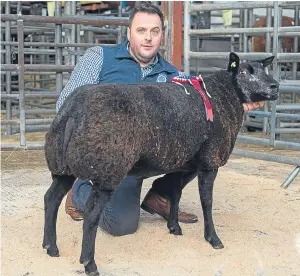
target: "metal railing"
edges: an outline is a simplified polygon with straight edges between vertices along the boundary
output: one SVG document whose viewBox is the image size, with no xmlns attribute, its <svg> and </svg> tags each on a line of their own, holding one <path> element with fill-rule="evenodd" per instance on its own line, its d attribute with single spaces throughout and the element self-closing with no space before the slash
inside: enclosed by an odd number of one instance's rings
<svg viewBox="0 0 300 276">
<path fill-rule="evenodd" d="M 280 95 L 291 94 L 292 102 L 288 104 L 284 104 L 279 100 L 276 102 L 272 102 L 270 110 L 266 103 L 264 111 L 253 111 L 248 113 L 244 124 L 247 125 L 261 126 L 264 132 L 269 134 L 269 139 L 256 138 L 245 136 L 238 136 L 238 141 L 244 143 L 249 143 L 267 146 L 271 146 L 279 149 L 300 150 L 300 111 L 300 101 L 296 103 L 296 94 L 300 92 L 300 80 L 297 80 L 297 62 L 300 62 L 300 53 L 297 52 L 298 44 L 298 36 L 300 36 L 299 15 L 299 10 L 300 2 L 237 2 L 210 4 L 190 4 L 189 0 L 184 3 L 184 72 L 189 75 L 191 67 L 191 60 L 195 59 L 206 60 L 211 60 L 224 59 L 224 66 L 229 55 L 229 52 L 207 52 L 191 51 L 191 37 L 200 37 L 222 35 L 226 36 L 231 35 L 231 42 L 234 42 L 235 37 L 238 37 L 239 43 L 238 55 L 243 59 L 255 60 L 264 58 L 275 55 L 272 76 L 280 82 Z M 191 13 L 196 12 L 209 12 L 219 10 L 239 10 L 240 18 L 240 28 L 191 29 L 190 20 Z M 234 149 L 233 154 L 240 156 L 248 157 L 294 165 L 297 167 L 286 179 L 282 186 L 286 188 L 295 178 L 299 172 L 300 168 L 300 158 L 287 157 L 237 149 Z M 248 37 L 261 35 L 266 33 L 266 52 L 260 53 L 250 53 L 248 50 Z M 252 28 L 253 23 L 249 19 L 249 15 L 253 16 L 253 8 L 267 8 L 267 26 L 263 28 Z M 283 7 L 295 10 L 295 25 L 290 27 L 281 27 L 282 9 Z M 280 52 L 279 44 L 284 36 L 290 36 L 294 37 L 294 53 L 284 53 Z M 280 76 L 282 62 L 292 62 L 292 74 L 293 80 L 282 80 Z M 279 140 L 282 134 L 288 134 L 298 134 L 298 141 L 285 141 Z M 264 118 L 262 124 L 254 123 L 249 120 L 250 116 L 260 117 Z M 272 8 L 274 12 L 274 24 L 271 28 Z M 216 68 L 210 70 L 206 68 L 200 68 L 207 72 L 213 72 Z M 280 123 L 282 119 L 289 120 L 289 123 Z M 271 34 L 273 34 L 273 44 L 271 48 Z M 232 44 L 231 50 L 235 49 Z"/>
<path fill-rule="evenodd" d="M 26 133 L 44 131 L 48 129 L 56 111 L 54 106 L 57 99 L 75 66 L 79 56 L 83 55 L 86 48 L 98 45 L 111 45 L 121 42 L 125 36 L 124 28 L 129 24 L 128 17 L 122 17 L 121 3 L 117 16 L 96 16 L 84 15 L 84 11 L 79 9 L 79 1 L 65 1 L 64 11 L 63 15 L 61 2 L 55 2 L 55 16 L 22 15 L 22 4 L 18 1 L 18 14 L 10 14 L 12 4 L 9 0 L 5 4 L 5 14 L 1 14 L 1 32 L 5 33 L 5 41 L 1 42 L 1 103 L 6 105 L 2 111 L 1 129 L 6 135 L 19 134 L 20 144 L 8 144 L 2 143 L 1 149 L 27 148 L 41 148 L 45 142 L 26 142 Z M 170 46 L 161 46 L 161 51 L 169 57 Z M 171 26 L 167 25 L 166 35 L 170 33 Z M 17 105 L 19 107 L 14 110 L 13 105 Z"/>
<path fill-rule="evenodd" d="M 51 99 L 56 99 L 59 95 L 63 87 L 64 82 L 68 77 L 70 72 L 74 69 L 77 58 L 85 52 L 80 49 L 98 45 L 89 38 L 89 43 L 81 43 L 81 36 L 80 32 L 91 33 L 101 33 L 107 36 L 113 34 L 117 38 L 121 26 L 128 26 L 128 17 L 92 16 L 81 15 L 76 10 L 76 6 L 79 2 L 66 1 L 64 10 L 66 14 L 62 15 L 62 9 L 60 1 L 55 3 L 55 16 L 21 15 L 22 5 L 18 2 L 18 14 L 10 14 L 11 8 L 11 4 L 9 1 L 5 3 L 5 14 L 1 14 L 1 20 L 6 23 L 1 25 L 1 32 L 5 31 L 5 41 L 1 42 L 1 76 L 2 80 L 1 89 L 1 102 L 6 104 L 5 110 L 1 110 L 1 113 L 6 115 L 6 119 L 1 121 L 2 125 L 1 130 L 5 129 L 7 136 L 19 132 L 20 136 L 20 144 L 12 144 L 2 145 L 2 148 L 26 147 L 28 145 L 25 134 L 29 131 L 43 131 L 48 128 L 51 122 L 51 118 L 36 119 L 26 118 L 30 115 L 55 115 L 55 108 L 50 109 L 43 103 L 39 105 L 40 109 L 25 109 L 25 106 L 33 106 L 38 107 L 34 100 Z M 31 81 L 24 78 L 29 75 L 34 76 L 34 86 L 39 83 L 38 87 L 29 87 L 24 85 Z M 39 84 L 46 84 L 55 88 L 56 90 L 44 88 Z M 34 35 L 39 37 L 40 41 L 35 42 L 31 39 Z M 18 104 L 18 110 L 13 110 L 12 106 L 13 102 Z M 13 55 L 18 57 L 17 63 L 13 64 Z M 49 56 L 54 57 L 53 64 L 49 64 Z M 107 25 L 115 27 L 114 29 L 110 28 L 99 28 Z M 38 59 L 37 64 L 33 64 L 33 57 Z M 15 34 L 17 42 L 10 40 Z M 19 80 L 13 81 L 12 76 L 17 76 Z M 24 40 L 30 36 L 30 42 Z M 12 116 L 18 116 L 18 119 L 13 119 Z M 28 64 L 28 56 L 30 56 L 30 64 Z M 38 80 L 43 78 L 43 81 Z"/>
<path fill-rule="evenodd" d="M 1 56 L 6 64 L 1 63 L 1 78 L 5 78 L 5 82 L 1 88 L 1 98 L 6 104 L 5 119 L 0 121 L 8 134 L 20 133 L 20 144 L 2 144 L 0 149 L 8 149 L 21 148 L 34 149 L 43 148 L 44 142 L 27 142 L 25 134 L 30 131 L 44 131 L 48 129 L 53 118 L 27 118 L 32 115 L 40 115 L 55 116 L 55 108 L 49 105 L 58 97 L 69 74 L 73 70 L 78 57 L 84 52 L 80 49 L 97 45 L 93 40 L 93 33 L 101 33 L 110 36 L 115 34 L 116 42 L 120 42 L 123 32 L 120 26 L 128 26 L 128 18 L 122 17 L 86 16 L 76 9 L 76 2 L 66 1 L 67 5 L 72 5 L 66 9 L 68 14 L 61 15 L 61 2 L 55 2 L 56 17 L 21 15 L 21 6 L 18 7 L 19 14 L 10 15 L 10 1 L 5 4 L 6 14 L 1 15 L 1 20 L 6 23 L 1 25 L 1 31 L 5 31 L 5 41 L 1 43 Z M 237 35 L 239 39 L 239 55 L 244 59 L 253 59 L 264 58 L 271 55 L 275 55 L 276 59 L 273 70 L 274 79 L 280 80 L 280 67 L 282 62 L 300 61 L 300 53 L 281 53 L 278 46 L 278 40 L 287 35 L 296 37 L 300 34 L 297 18 L 299 14 L 299 2 L 238 2 L 211 4 L 191 4 L 185 0 L 184 5 L 184 65 L 185 73 L 190 74 L 190 60 L 195 58 L 203 60 L 212 59 L 227 59 L 229 52 L 196 52 L 190 50 L 190 38 L 196 36 L 200 37 L 222 35 L 230 35 L 232 43 Z M 269 139 L 261 139 L 242 136 L 238 137 L 237 141 L 275 147 L 281 149 L 300 150 L 300 144 L 296 142 L 278 140 L 280 135 L 288 132 L 299 133 L 299 106 L 296 102 L 296 96 L 300 91 L 300 83 L 297 79 L 297 64 L 293 62 L 292 72 L 293 80 L 280 82 L 280 94 L 286 93 L 293 95 L 291 104 L 273 103 L 270 110 L 266 104 L 265 111 L 250 112 L 249 115 L 264 117 L 263 128 L 265 132 L 269 131 L 270 135 Z M 224 9 L 240 9 L 240 25 L 244 28 L 199 30 L 190 28 L 189 18 L 192 11 L 214 11 Z M 284 184 L 286 188 L 299 172 L 300 159 L 239 150 L 235 149 L 234 154 L 271 161 L 279 162 L 296 165 L 296 168 Z M 252 28 L 247 19 L 252 8 L 267 8 L 268 25 L 264 28 Z M 249 36 L 266 33 L 266 53 L 249 53 L 247 47 Z M 294 27 L 280 27 L 281 10 L 284 6 L 295 9 L 296 23 Z M 80 40 L 82 30 L 88 34 L 86 38 L 87 43 Z M 274 9 L 274 27 L 271 27 L 271 20 L 272 9 Z M 37 42 L 33 41 L 33 33 L 42 38 Z M 11 40 L 12 33 L 15 29 L 17 42 Z M 34 75 L 34 80 L 24 78 L 29 74 Z M 12 64 L 16 55 L 18 55 L 18 64 Z M 27 87 L 28 83 L 40 84 L 34 87 Z M 12 105 L 18 103 L 18 110 L 13 110 Z M 273 32 L 273 49 L 271 52 L 271 36 Z M 294 48 L 298 47 L 298 40 L 294 39 Z M 161 49 L 169 52 L 169 44 Z M 203 71 L 211 71 L 216 69 L 203 68 Z M 42 103 L 32 102 L 36 99 L 42 100 Z M 12 76 L 18 76 L 18 80 L 12 80 Z M 30 37 L 30 41 L 25 41 L 25 36 Z M 169 37 L 170 24 L 166 33 Z M 246 119 L 247 124 L 254 123 Z M 105 24 L 111 27 L 102 28 Z M 284 119 L 290 122 L 279 122 Z M 39 62 L 33 62 L 36 57 Z M 19 119 L 12 119 L 15 115 Z M 26 25 L 33 22 L 35 25 Z M 30 110 L 29 106 L 35 108 Z"/>
</svg>

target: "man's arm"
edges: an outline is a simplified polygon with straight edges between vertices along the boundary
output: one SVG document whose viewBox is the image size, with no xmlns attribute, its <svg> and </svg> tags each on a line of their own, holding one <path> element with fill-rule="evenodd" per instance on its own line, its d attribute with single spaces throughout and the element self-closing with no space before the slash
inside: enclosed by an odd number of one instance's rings
<svg viewBox="0 0 300 276">
<path fill-rule="evenodd" d="M 91 84 L 95 84 L 99 83 L 99 77 L 103 62 L 103 48 L 98 46 L 88 49 L 86 52 L 80 59 L 73 71 L 69 80 L 64 88 L 60 94 L 56 104 L 56 111 L 58 111 L 66 98 L 70 94 L 77 88 L 84 85 Z"/>
<path fill-rule="evenodd" d="M 243 106 L 245 112 L 249 112 L 250 111 L 264 106 L 264 102 L 262 101 L 260 102 L 244 103 Z"/>
</svg>

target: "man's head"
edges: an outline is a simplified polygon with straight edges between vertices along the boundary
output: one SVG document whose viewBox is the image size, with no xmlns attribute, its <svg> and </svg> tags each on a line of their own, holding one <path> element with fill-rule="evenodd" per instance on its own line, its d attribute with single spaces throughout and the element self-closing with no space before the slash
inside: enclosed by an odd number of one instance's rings
<svg viewBox="0 0 300 276">
<path fill-rule="evenodd" d="M 129 27 L 127 35 L 128 39 L 130 43 L 130 52 L 140 64 L 143 67 L 153 62 L 156 55 L 160 46 L 163 36 L 164 26 L 164 22 L 163 15 L 159 8 L 155 6 L 150 2 L 137 2 L 136 6 L 133 9 L 129 17 Z"/>
</svg>

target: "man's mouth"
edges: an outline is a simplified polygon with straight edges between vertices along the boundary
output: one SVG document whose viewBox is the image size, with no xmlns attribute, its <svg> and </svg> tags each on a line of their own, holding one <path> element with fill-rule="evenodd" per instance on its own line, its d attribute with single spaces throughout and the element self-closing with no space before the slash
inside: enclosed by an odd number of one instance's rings
<svg viewBox="0 0 300 276">
<path fill-rule="evenodd" d="M 148 50 L 153 48 L 152 47 L 151 45 L 150 45 L 142 45 L 143 48 Z"/>
</svg>

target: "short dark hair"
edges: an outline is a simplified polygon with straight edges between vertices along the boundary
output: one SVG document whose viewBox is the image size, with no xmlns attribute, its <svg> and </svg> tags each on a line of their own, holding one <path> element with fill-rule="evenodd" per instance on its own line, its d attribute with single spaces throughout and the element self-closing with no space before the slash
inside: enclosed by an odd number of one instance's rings
<svg viewBox="0 0 300 276">
<path fill-rule="evenodd" d="M 151 1 L 136 1 L 134 8 L 131 11 L 129 17 L 129 28 L 131 27 L 132 23 L 133 20 L 136 13 L 140 12 L 152 14 L 157 14 L 160 18 L 162 25 L 162 30 L 164 30 L 164 17 L 162 12 L 159 7 L 155 6 Z"/>
</svg>

